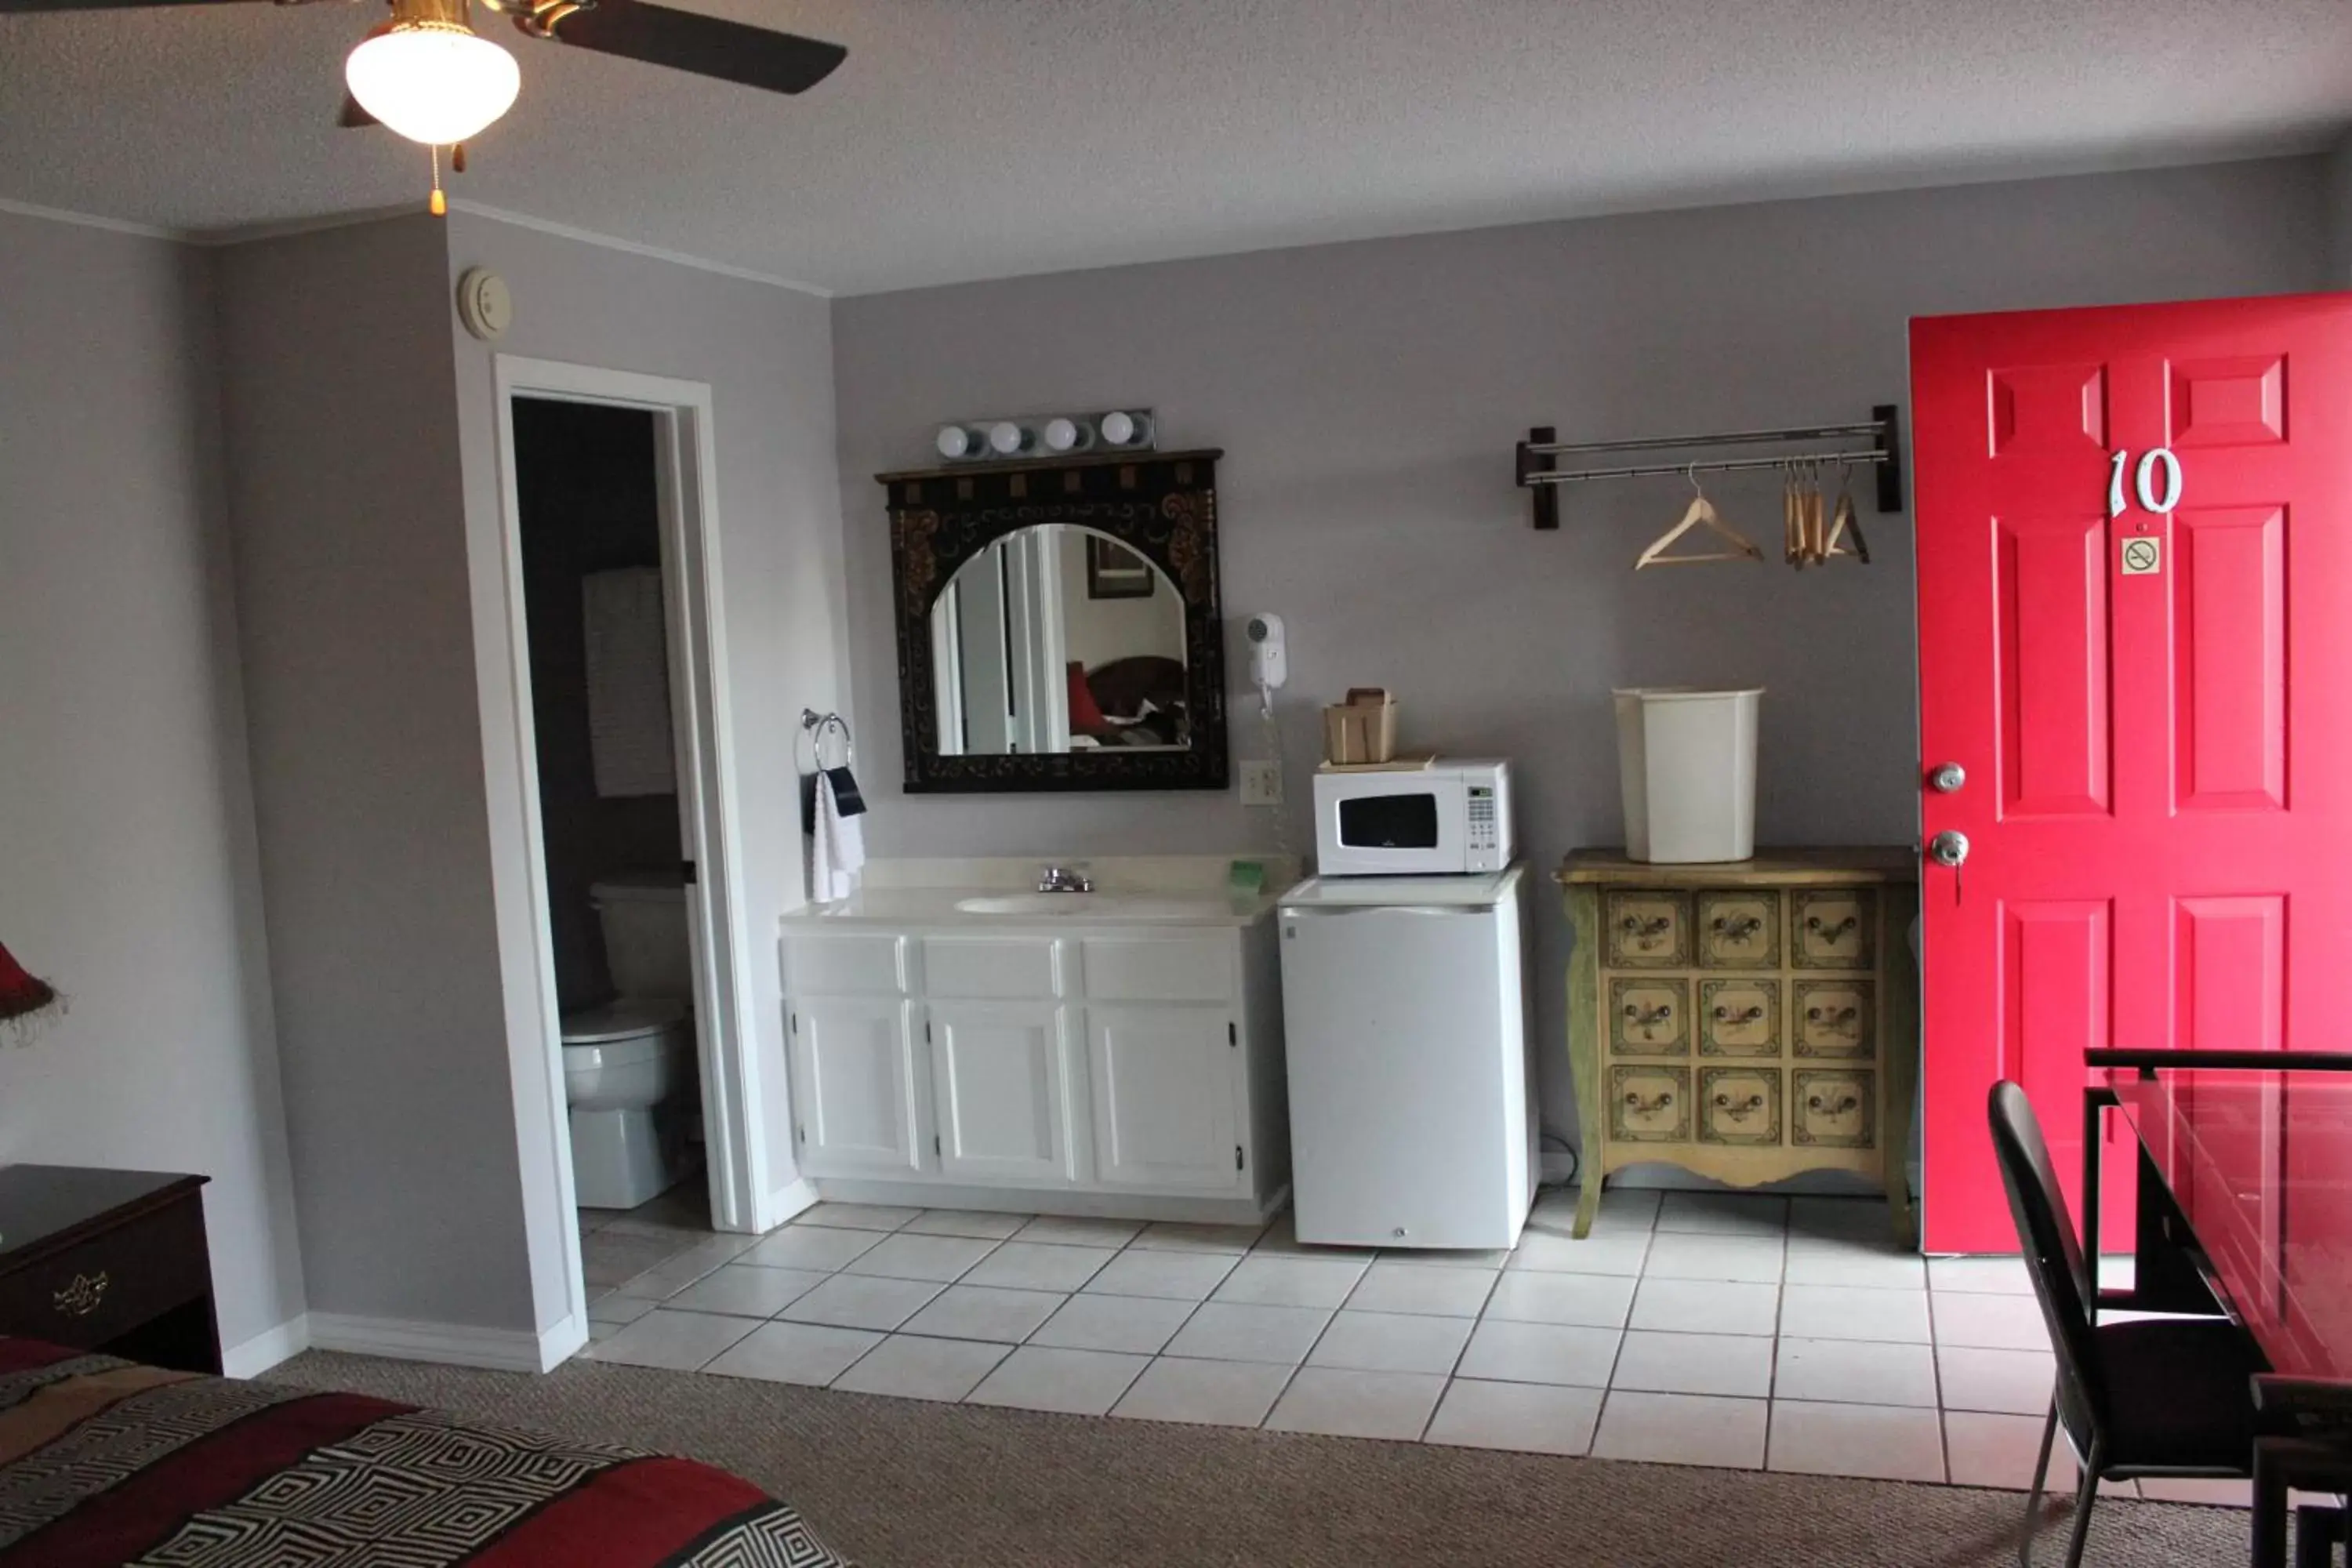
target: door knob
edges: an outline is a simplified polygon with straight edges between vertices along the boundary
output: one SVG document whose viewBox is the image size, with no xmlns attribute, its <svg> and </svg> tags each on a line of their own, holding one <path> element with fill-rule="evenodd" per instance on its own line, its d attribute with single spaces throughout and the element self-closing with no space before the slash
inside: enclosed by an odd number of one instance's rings
<svg viewBox="0 0 2352 1568">
<path fill-rule="evenodd" d="M 1936 767 L 1929 775 L 1929 784 L 1937 793 L 1951 794 L 1958 792 L 1966 784 L 1966 770 L 1958 762 L 1948 762 Z"/>
<path fill-rule="evenodd" d="M 1969 840 L 1965 834 L 1947 829 L 1934 836 L 1927 847 L 1929 858 L 1937 864 L 1948 868 L 1958 868 L 1967 859 L 1970 849 Z"/>
</svg>

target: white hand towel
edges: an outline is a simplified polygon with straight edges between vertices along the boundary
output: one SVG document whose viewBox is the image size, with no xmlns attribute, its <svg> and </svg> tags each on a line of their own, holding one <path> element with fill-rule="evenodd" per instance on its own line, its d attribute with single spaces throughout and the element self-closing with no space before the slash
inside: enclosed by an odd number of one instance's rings
<svg viewBox="0 0 2352 1568">
<path fill-rule="evenodd" d="M 842 816 L 830 777 L 821 771 L 815 778 L 815 816 L 812 857 L 811 898 L 819 902 L 832 902 L 849 898 L 855 890 L 855 878 L 866 860 L 861 816 Z"/>
<path fill-rule="evenodd" d="M 593 773 L 598 795 L 606 798 L 677 794 L 661 574 L 657 568 L 641 567 L 592 573 L 583 577 L 583 592 L 588 709 Z"/>
</svg>

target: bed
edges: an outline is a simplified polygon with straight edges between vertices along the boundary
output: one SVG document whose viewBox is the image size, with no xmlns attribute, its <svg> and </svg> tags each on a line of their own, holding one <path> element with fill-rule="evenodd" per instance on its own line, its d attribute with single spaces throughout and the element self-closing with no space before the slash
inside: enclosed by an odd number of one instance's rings
<svg viewBox="0 0 2352 1568">
<path fill-rule="evenodd" d="M 577 1568 L 847 1568 L 788 1507 L 733 1476 L 698 1463 L 487 1426 L 373 1398 L 176 1373 L 25 1340 L 0 1338 L 0 1568 L 86 1568 L 127 1563 L 205 1568 L 269 1564 L 364 1564 L 393 1568 L 516 1568 L 543 1564 Z"/>
</svg>

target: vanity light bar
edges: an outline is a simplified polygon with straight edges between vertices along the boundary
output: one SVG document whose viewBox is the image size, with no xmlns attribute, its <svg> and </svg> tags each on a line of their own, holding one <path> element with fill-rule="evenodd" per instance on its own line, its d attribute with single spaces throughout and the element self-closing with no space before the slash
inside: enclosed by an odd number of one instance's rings
<svg viewBox="0 0 2352 1568">
<path fill-rule="evenodd" d="M 940 426 L 932 443 L 940 456 L 950 463 L 981 463 L 1079 455 L 1097 450 L 1152 451 L 1156 438 L 1156 418 L 1150 408 L 961 419 Z"/>
</svg>

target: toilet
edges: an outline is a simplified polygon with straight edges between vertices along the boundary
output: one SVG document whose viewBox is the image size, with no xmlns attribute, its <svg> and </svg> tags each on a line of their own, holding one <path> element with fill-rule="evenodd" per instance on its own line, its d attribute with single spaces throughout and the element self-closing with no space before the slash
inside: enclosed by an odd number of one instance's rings
<svg viewBox="0 0 2352 1568">
<path fill-rule="evenodd" d="M 684 887 L 675 875 L 614 876 L 591 885 L 609 970 L 619 996 L 605 1005 L 563 1015 L 561 1030 L 577 1204 L 585 1207 L 628 1209 L 656 1197 L 684 1176 L 688 1158 L 688 1133 L 698 1098 L 689 1002 L 693 988 Z"/>
</svg>

